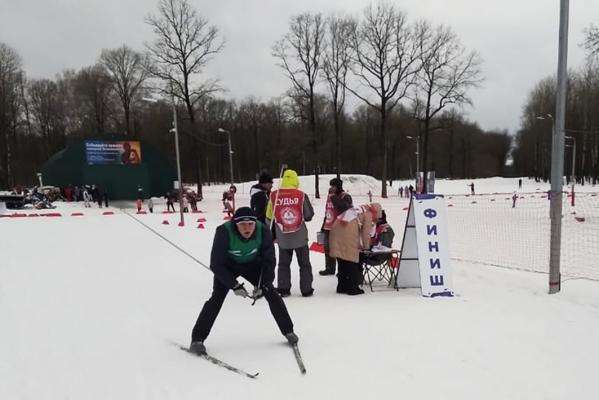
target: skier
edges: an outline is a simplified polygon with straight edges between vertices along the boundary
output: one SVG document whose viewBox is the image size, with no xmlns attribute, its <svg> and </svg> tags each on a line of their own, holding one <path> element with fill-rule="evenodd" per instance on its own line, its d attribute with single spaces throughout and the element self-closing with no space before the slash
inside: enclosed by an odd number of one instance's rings
<svg viewBox="0 0 599 400">
<path fill-rule="evenodd" d="M 330 186 L 325 209 L 325 217 L 321 229 L 325 237 L 324 243 L 325 253 L 325 269 L 318 272 L 321 276 L 334 275 L 336 268 L 336 260 L 329 255 L 330 248 L 329 243 L 329 239 L 330 231 L 337 216 L 337 213 L 331 199 L 334 194 L 344 199 L 351 205 L 353 204 L 352 197 L 343 190 L 343 183 L 341 179 L 337 178 L 330 179 Z"/>
<path fill-rule="evenodd" d="M 314 291 L 312 287 L 313 277 L 309 255 L 308 240 L 308 233 L 305 221 L 310 222 L 314 215 L 314 211 L 307 195 L 299 189 L 299 180 L 296 171 L 289 169 L 283 173 L 280 189 L 271 193 L 266 212 L 266 222 L 269 227 L 274 219 L 275 235 L 279 248 L 279 261 L 277 277 L 277 290 L 282 297 L 290 296 L 291 282 L 290 266 L 294 250 L 300 269 L 300 289 L 303 297 L 313 296 Z"/>
<path fill-rule="evenodd" d="M 150 212 L 151 213 L 153 213 L 153 206 L 154 206 L 152 197 L 150 197 L 149 196 L 147 205 Z"/>
<path fill-rule="evenodd" d="M 226 212 L 228 217 L 232 216 L 235 210 L 235 199 L 236 187 L 232 184 L 227 191 L 223 192 L 222 201 L 223 206 L 224 208 L 224 212 Z"/>
<path fill-rule="evenodd" d="M 473 182 L 469 185 L 467 186 L 470 186 L 471 191 L 471 195 L 475 195 L 474 183 Z"/>
<path fill-rule="evenodd" d="M 266 210 L 270 193 L 273 183 L 273 179 L 271 175 L 265 172 L 263 172 L 259 177 L 258 183 L 250 188 L 250 206 L 259 222 L 265 223 L 266 215 Z"/>
<path fill-rule="evenodd" d="M 258 222 L 249 207 L 241 207 L 233 214 L 233 219 L 219 226 L 216 230 L 211 254 L 210 267 L 214 274 L 213 291 L 209 300 L 205 303 L 192 331 L 190 351 L 198 355 L 206 354 L 206 349 L 204 343 L 218 315 L 229 290 L 233 290 L 234 294 L 243 298 L 258 298 L 263 296 L 267 301 L 272 314 L 281 332 L 292 346 L 298 342 L 298 338 L 293 329 L 293 324 L 283 300 L 273 287 L 275 259 L 275 253 L 271 234 L 264 224 Z M 251 296 L 244 287 L 243 283 L 236 281 L 240 275 L 255 286 Z"/>
</svg>

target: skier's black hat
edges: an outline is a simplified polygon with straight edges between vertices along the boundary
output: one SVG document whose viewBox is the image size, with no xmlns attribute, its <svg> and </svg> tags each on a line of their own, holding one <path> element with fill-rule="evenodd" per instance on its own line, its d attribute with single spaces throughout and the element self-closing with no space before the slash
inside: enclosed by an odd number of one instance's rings
<svg viewBox="0 0 599 400">
<path fill-rule="evenodd" d="M 343 183 L 341 179 L 337 178 L 332 178 L 329 183 L 331 187 L 332 186 L 338 188 L 339 190 L 343 190 Z"/>
<path fill-rule="evenodd" d="M 260 174 L 258 182 L 261 184 L 264 183 L 273 183 L 273 178 L 269 173 L 265 172 L 264 172 Z"/>
<path fill-rule="evenodd" d="M 240 222 L 246 222 L 251 221 L 256 222 L 256 218 L 251 208 L 249 207 L 242 207 L 238 209 L 234 212 L 233 218 L 233 222 L 236 224 Z"/>
</svg>

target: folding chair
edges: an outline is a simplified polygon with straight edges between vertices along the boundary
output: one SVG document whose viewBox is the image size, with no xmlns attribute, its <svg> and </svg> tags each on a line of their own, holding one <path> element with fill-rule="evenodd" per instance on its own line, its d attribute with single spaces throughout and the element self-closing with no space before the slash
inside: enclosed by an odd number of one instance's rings
<svg viewBox="0 0 599 400">
<path fill-rule="evenodd" d="M 399 253 L 395 250 L 388 252 L 380 252 L 362 251 L 360 255 L 362 267 L 363 267 L 363 280 L 369 285 L 372 292 L 374 291 L 373 288 L 372 283 L 376 281 L 385 281 L 390 286 L 394 280 L 395 274 L 395 270 L 392 266 L 392 263 L 396 265 L 397 253 Z"/>
</svg>

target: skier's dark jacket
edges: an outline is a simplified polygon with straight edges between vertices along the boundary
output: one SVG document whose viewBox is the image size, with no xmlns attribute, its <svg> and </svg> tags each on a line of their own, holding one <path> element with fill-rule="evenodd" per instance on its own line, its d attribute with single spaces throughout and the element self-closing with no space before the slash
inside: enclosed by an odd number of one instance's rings
<svg viewBox="0 0 599 400">
<path fill-rule="evenodd" d="M 237 284 L 236 277 L 249 268 L 257 268 L 262 269 L 262 280 L 263 284 L 272 285 L 275 276 L 274 271 L 276 261 L 272 237 L 268 229 L 260 222 L 256 222 L 256 229 L 251 238 L 246 240 L 241 236 L 232 222 L 228 222 L 219 226 L 216 231 L 211 253 L 210 268 L 221 283 L 227 287 L 232 289 Z M 236 235 L 236 238 L 244 242 L 257 238 L 261 230 L 261 238 L 258 248 L 257 257 L 251 262 L 244 264 L 235 262 L 229 253 L 231 249 L 229 237 L 230 234 Z M 230 232 L 227 228 L 227 223 L 232 228 Z"/>
<path fill-rule="evenodd" d="M 250 190 L 250 206 L 255 215 L 257 219 L 263 223 L 265 223 L 266 213 L 267 204 L 269 199 L 268 197 L 268 193 L 261 184 L 258 183 L 252 186 Z"/>
</svg>

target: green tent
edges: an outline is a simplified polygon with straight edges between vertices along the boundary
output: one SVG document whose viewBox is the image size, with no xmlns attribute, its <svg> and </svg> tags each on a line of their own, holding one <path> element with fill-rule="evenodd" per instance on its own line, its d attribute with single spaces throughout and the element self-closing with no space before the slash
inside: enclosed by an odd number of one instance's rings
<svg viewBox="0 0 599 400">
<path fill-rule="evenodd" d="M 111 160 L 104 162 L 88 163 L 89 149 L 85 142 L 106 143 L 118 143 L 129 139 L 118 138 L 109 140 L 97 139 L 76 140 L 70 143 L 66 148 L 55 154 L 42 167 L 43 184 L 60 187 L 90 185 L 98 185 L 107 193 L 110 200 L 129 200 L 138 198 L 138 188 L 142 188 L 144 197 L 154 196 L 158 197 L 163 196 L 173 188 L 173 183 L 176 179 L 175 169 L 162 154 L 150 145 L 140 140 L 140 162 L 136 164 L 122 164 Z"/>
</svg>

